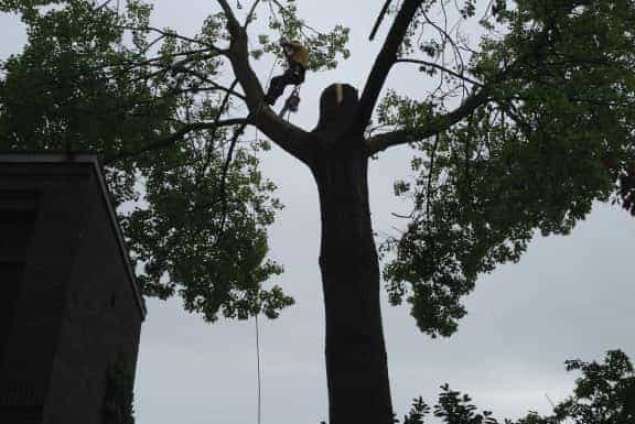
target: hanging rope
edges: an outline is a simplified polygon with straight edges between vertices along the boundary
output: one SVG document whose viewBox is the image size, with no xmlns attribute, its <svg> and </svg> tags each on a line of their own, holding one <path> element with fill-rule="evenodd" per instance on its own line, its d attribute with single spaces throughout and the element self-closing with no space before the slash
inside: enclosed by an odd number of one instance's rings
<svg viewBox="0 0 635 424">
<path fill-rule="evenodd" d="M 257 370 L 257 424 L 261 424 L 262 406 L 262 398 L 261 393 L 262 389 L 261 384 L 261 368 L 260 353 L 259 332 L 259 328 L 258 313 L 255 316 L 255 328 L 256 348 Z M 279 60 L 280 59 L 276 59 L 273 64 L 270 70 L 268 77 L 266 86 L 268 87 L 271 81 L 274 71 L 278 64 Z M 257 126 L 253 126 L 255 127 L 255 138 L 257 144 L 258 138 L 259 131 Z M 261 99 L 257 112 L 255 114 L 256 116 L 259 113 L 264 104 Z"/>
<path fill-rule="evenodd" d="M 258 314 L 256 314 L 255 317 L 256 346 L 257 360 L 257 424 L 261 424 L 261 374 L 260 355 L 259 332 Z"/>
</svg>

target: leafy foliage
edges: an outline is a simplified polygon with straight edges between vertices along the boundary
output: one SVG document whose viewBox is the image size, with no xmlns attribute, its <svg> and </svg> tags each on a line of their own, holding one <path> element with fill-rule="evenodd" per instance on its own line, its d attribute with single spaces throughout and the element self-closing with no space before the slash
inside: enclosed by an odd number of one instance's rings
<svg viewBox="0 0 635 424">
<path fill-rule="evenodd" d="M 123 356 L 118 356 L 112 365 L 108 370 L 106 379 L 104 399 L 101 413 L 104 424 L 135 424 L 134 411 L 134 369 Z"/>
<path fill-rule="evenodd" d="M 560 420 L 570 417 L 577 423 L 584 424 L 598 423 L 603 424 L 614 424 L 635 422 L 635 375 L 630 359 L 622 352 L 617 350 L 608 352 L 602 365 L 595 362 L 584 362 L 578 359 L 566 361 L 566 367 L 568 371 L 574 370 L 582 372 L 582 377 L 576 380 L 575 394 L 555 408 L 556 418 Z"/>
<path fill-rule="evenodd" d="M 583 376 L 576 380 L 576 386 L 571 397 L 555 406 L 553 415 L 543 417 L 534 411 L 517 421 L 505 419 L 504 424 L 553 424 L 571 422 L 578 424 L 625 424 L 635 422 L 635 375 L 629 359 L 621 350 L 608 351 L 602 364 L 577 360 L 565 361 L 567 371 L 581 371 Z M 440 418 L 447 424 L 499 424 L 490 411 L 476 412 L 478 408 L 472 403 L 469 396 L 453 390 L 446 384 L 441 387 L 442 391 L 434 408 L 434 416 Z M 420 398 L 414 399 L 409 413 L 404 416 L 403 424 L 424 424 L 432 409 Z"/>
<path fill-rule="evenodd" d="M 152 6 L 140 0 L 129 0 L 121 11 L 112 8 L 110 2 L 99 3 L 89 0 L 21 1 L 0 1 L 0 11 L 19 13 L 27 29 L 28 42 L 23 51 L 0 63 L 0 149 L 4 151 L 87 151 L 100 153 L 105 163 L 106 176 L 116 204 L 123 205 L 121 221 L 137 265 L 138 279 L 146 295 L 164 299 L 180 293 L 188 310 L 200 313 L 211 322 L 220 316 L 243 319 L 262 311 L 272 319 L 294 301 L 277 286 L 263 285 L 283 271 L 281 266 L 268 257 L 267 229 L 283 205 L 273 196 L 276 186 L 259 172 L 259 156 L 270 148 L 267 140 L 247 138 L 240 117 L 244 96 L 228 78 L 229 62 L 222 52 L 229 40 L 224 13 L 211 13 L 196 36 L 186 37 L 168 28 L 160 29 L 150 25 Z M 314 50 L 312 69 L 334 68 L 339 54 L 349 55 L 345 47 L 349 30 L 338 26 L 330 33 L 302 34 L 304 26 L 292 1 L 276 4 L 283 20 L 269 20 L 270 33 L 303 38 Z M 272 42 L 262 40 L 265 50 L 277 54 Z"/>
<path fill-rule="evenodd" d="M 442 28 L 437 44 L 423 40 L 418 48 L 438 60 L 421 66 L 422 73 L 441 75 L 439 85 L 422 101 L 390 91 L 379 110 L 380 123 L 389 126 L 404 126 L 414 134 L 436 124 L 459 98 L 464 104 L 477 104 L 466 117 L 433 138 L 424 139 L 412 145 L 420 152 L 412 161 L 412 169 L 419 175 L 412 181 L 398 182 L 396 194 L 412 201 L 411 219 L 403 236 L 388 240 L 383 249 L 390 259 L 384 273 L 391 301 L 396 305 L 407 299 L 420 329 L 433 336 L 450 336 L 457 328 L 457 320 L 466 314 L 460 298 L 473 290 L 478 275 L 492 271 L 497 264 L 518 261 L 534 234 L 567 234 L 590 212 L 593 202 L 623 199 L 624 207 L 632 210 L 632 165 L 635 161 L 634 139 L 635 127 L 635 36 L 632 31 L 635 20 L 635 4 L 631 1 L 517 0 L 512 7 L 502 2 L 494 2 L 495 13 L 481 21 L 487 31 L 480 44 L 480 49 L 464 60 L 460 55 L 466 48 L 448 42 Z M 442 52 L 448 50 L 456 56 L 450 64 L 442 63 Z M 476 13 L 468 1 L 462 17 L 468 19 Z M 422 26 L 431 27 L 424 13 Z"/>
<path fill-rule="evenodd" d="M 274 39 L 270 34 L 276 34 L 280 37 L 289 40 L 297 40 L 310 51 L 308 69 L 312 71 L 335 69 L 338 64 L 337 57 L 340 53 L 345 60 L 351 55 L 346 46 L 349 38 L 349 29 L 341 25 L 335 25 L 333 29 L 327 33 L 320 32 L 309 25 L 299 17 L 296 0 L 288 0 L 284 1 L 270 1 L 269 15 L 267 19 L 267 26 L 269 33 L 260 34 L 257 39 L 261 47 L 251 52 L 252 56 L 260 58 L 264 52 L 276 55 L 280 59 L 285 58 L 278 39 Z M 277 12 L 271 3 L 275 3 L 278 10 Z"/>
</svg>

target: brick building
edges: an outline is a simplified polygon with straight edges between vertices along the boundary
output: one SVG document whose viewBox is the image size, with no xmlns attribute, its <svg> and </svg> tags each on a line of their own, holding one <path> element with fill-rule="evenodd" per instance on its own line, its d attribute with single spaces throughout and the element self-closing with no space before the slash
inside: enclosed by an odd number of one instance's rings
<svg viewBox="0 0 635 424">
<path fill-rule="evenodd" d="M 145 310 L 98 161 L 94 155 L 32 154 L 0 154 L 0 423 L 104 424 L 104 405 L 111 372 L 116 363 L 123 362 L 133 371 L 136 364 L 141 324 L 145 316 Z"/>
</svg>

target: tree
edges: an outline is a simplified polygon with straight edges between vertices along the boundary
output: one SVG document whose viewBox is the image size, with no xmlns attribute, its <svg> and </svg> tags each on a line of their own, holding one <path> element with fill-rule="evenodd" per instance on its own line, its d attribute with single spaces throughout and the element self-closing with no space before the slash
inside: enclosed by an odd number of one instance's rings
<svg viewBox="0 0 635 424">
<path fill-rule="evenodd" d="M 603 365 L 593 361 L 569 360 L 565 362 L 567 371 L 580 370 L 584 376 L 577 379 L 573 395 L 564 401 L 555 406 L 553 415 L 543 416 L 531 411 L 527 416 L 516 421 L 505 419 L 504 424 L 556 424 L 570 422 L 578 424 L 618 424 L 635 422 L 635 375 L 629 358 L 620 350 L 607 351 Z M 466 394 L 451 390 L 447 384 L 441 387 L 442 391 L 434 408 L 434 416 L 441 418 L 447 424 L 499 424 L 490 411 L 476 412 L 478 407 L 471 403 L 471 398 Z M 413 400 L 411 410 L 404 417 L 403 424 L 424 424 L 426 416 L 433 411 L 420 397 Z"/>
<path fill-rule="evenodd" d="M 142 203 L 121 219 L 145 295 L 166 298 L 179 293 L 188 309 L 213 322 L 220 315 L 242 319 L 261 312 L 272 318 L 294 301 L 279 288 L 262 285 L 283 270 L 268 258 L 267 229 L 281 205 L 273 195 L 275 187 L 258 171 L 259 155 L 268 150 L 270 140 L 305 165 L 315 178 L 320 198 L 322 229 L 320 261 L 326 312 L 326 358 L 331 424 L 349 421 L 388 423 L 393 419 L 380 308 L 380 269 L 370 217 L 366 173 L 368 161 L 393 145 L 412 149 L 413 181 L 396 181 L 394 192 L 411 200 L 413 208 L 402 235 L 385 240 L 380 249 L 386 260 L 383 275 L 392 304 L 407 301 L 420 331 L 433 337 L 452 335 L 466 312 L 460 299 L 473 290 L 478 276 L 505 262 L 518 261 L 535 232 L 566 234 L 589 213 L 593 201 L 620 201 L 632 211 L 635 105 L 634 3 L 630 0 L 571 0 L 461 1 L 453 11 L 437 0 L 405 0 L 387 12 L 392 23 L 361 94 L 349 85 L 333 85 L 323 91 L 318 126 L 309 132 L 284 120 L 262 102 L 264 76 L 258 77 L 250 63 L 264 55 L 281 55 L 276 38 L 301 39 L 312 51 L 311 71 L 330 69 L 347 56 L 348 29 L 337 25 L 328 33 L 318 33 L 300 18 L 295 0 L 255 0 L 234 8 L 225 0 L 215 1 L 220 10 L 209 15 L 197 36 L 189 37 L 150 25 L 150 6 L 138 0 L 129 0 L 122 14 L 107 0 L 100 5 L 89 0 L 0 0 L 0 10 L 20 13 L 28 29 L 29 41 L 23 52 L 4 61 L 0 86 L 0 144 L 8 150 L 92 150 L 103 154 L 108 181 L 118 203 L 139 199 L 138 186 L 143 186 Z M 438 79 L 436 89 L 409 97 L 391 89 L 380 99 L 388 74 L 413 65 L 423 80 Z M 476 20 L 483 34 L 478 45 L 469 45 L 460 32 L 461 24 Z M 248 125 L 258 128 L 269 140 L 251 139 L 244 134 Z"/>
</svg>

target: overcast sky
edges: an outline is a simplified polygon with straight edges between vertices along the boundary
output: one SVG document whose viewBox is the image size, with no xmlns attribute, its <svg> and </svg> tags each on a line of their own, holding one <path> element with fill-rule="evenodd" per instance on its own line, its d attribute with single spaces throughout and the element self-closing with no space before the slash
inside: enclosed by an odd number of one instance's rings
<svg viewBox="0 0 635 424">
<path fill-rule="evenodd" d="M 518 417 L 530 410 L 549 411 L 548 395 L 555 403 L 571 392 L 575 375 L 566 373 L 562 362 L 568 358 L 601 359 L 607 349 L 621 348 L 635 360 L 635 286 L 632 281 L 635 221 L 616 206 L 598 204 L 591 215 L 568 237 L 536 238 L 518 264 L 499 267 L 493 274 L 481 277 L 473 294 L 466 299 L 469 315 L 462 320 L 458 333 L 450 339 L 431 339 L 418 331 L 406 308 L 384 307 L 384 321 L 394 406 L 400 416 L 406 412 L 411 398 L 422 394 L 427 401 L 435 401 L 440 385 L 447 382 L 455 389 L 469 392 L 480 407 L 494 411 L 496 417 Z M 286 272 L 278 281 L 298 302 L 274 321 L 261 320 L 263 423 L 276 424 L 318 423 L 328 418 L 324 361 L 322 293 L 318 263 L 320 225 L 317 192 L 308 170 L 276 148 L 266 155 L 263 169 L 280 187 L 278 195 L 286 206 L 271 231 L 272 256 L 286 266 Z M 138 424 L 243 424 L 256 422 L 256 359 L 254 321 L 205 324 L 200 317 L 183 312 L 179 298 L 168 302 L 148 301 L 149 313 L 142 330 L 136 385 L 136 415 Z M 300 8 L 315 28 L 325 28 L 338 23 L 351 27 L 352 58 L 335 71 L 316 75 L 310 72 L 303 87 L 301 110 L 292 120 L 308 129 L 317 121 L 317 101 L 320 91 L 332 82 L 347 82 L 361 89 L 380 42 L 368 43 L 367 36 L 383 0 L 316 0 L 300 2 Z M 403 212 L 407 207 L 391 195 L 394 178 L 408 175 L 408 148 L 385 152 L 370 168 L 371 207 L 377 233 L 391 232 L 390 212 Z M 156 1 L 154 25 L 167 25 L 189 34 L 196 32 L 205 16 L 216 8 L 214 0 L 179 1 Z M 20 51 L 25 34 L 14 16 L 0 15 L 0 58 Z M 425 83 L 395 71 L 387 84 L 417 92 Z M 262 80 L 266 79 L 272 62 L 265 60 L 259 71 Z M 245 7 L 252 2 L 241 0 Z"/>
</svg>

